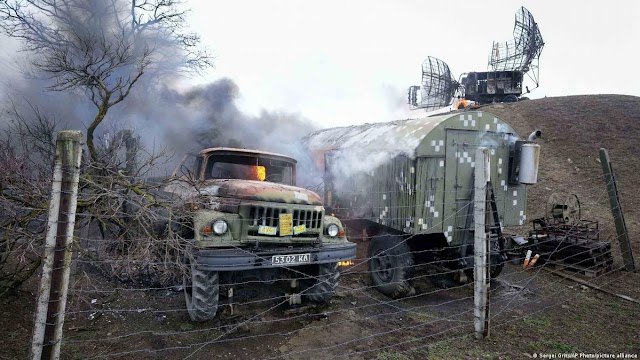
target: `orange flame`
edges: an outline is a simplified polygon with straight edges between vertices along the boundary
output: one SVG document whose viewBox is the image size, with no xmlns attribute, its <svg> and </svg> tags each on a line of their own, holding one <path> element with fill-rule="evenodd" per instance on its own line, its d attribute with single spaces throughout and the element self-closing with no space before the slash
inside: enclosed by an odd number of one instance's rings
<svg viewBox="0 0 640 360">
<path fill-rule="evenodd" d="M 253 172 L 255 176 L 255 179 L 260 181 L 264 181 L 266 177 L 266 168 L 263 166 L 253 166 Z"/>
</svg>

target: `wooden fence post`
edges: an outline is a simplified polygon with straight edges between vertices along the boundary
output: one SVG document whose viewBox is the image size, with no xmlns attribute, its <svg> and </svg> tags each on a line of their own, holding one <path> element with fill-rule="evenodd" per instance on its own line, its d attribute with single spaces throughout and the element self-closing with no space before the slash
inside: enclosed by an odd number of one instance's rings
<svg viewBox="0 0 640 360">
<path fill-rule="evenodd" d="M 71 255 L 78 191 L 79 171 L 82 149 L 82 133 L 78 131 L 62 131 L 57 134 L 56 152 L 44 250 L 43 268 L 35 316 L 31 352 L 31 359 L 59 359 L 60 349 L 70 270 Z"/>
<path fill-rule="evenodd" d="M 615 177 L 607 150 L 601 147 L 600 152 L 600 159 L 608 192 L 618 240 L 621 249 L 626 271 L 636 271 L 633 255 L 626 225 L 620 203 Z"/>
</svg>

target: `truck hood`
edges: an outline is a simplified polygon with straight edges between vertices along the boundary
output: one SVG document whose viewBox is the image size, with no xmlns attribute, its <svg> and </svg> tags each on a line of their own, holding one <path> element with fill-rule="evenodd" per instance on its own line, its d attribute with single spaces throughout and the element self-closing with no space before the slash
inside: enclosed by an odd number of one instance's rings
<svg viewBox="0 0 640 360">
<path fill-rule="evenodd" d="M 322 200 L 315 192 L 293 186 L 261 181 L 223 179 L 225 180 L 209 180 L 203 183 L 199 190 L 200 194 L 205 195 L 251 200 L 274 202 L 289 203 L 312 205 L 322 205 Z"/>
</svg>

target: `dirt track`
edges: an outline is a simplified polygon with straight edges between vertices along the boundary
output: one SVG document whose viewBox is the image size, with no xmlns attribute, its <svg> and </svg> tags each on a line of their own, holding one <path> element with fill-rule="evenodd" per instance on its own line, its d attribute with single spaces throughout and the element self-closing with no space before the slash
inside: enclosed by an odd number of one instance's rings
<svg viewBox="0 0 640 360">
<path fill-rule="evenodd" d="M 492 284 L 493 335 L 483 343 L 472 339 L 472 287 L 454 287 L 446 278 L 426 275 L 417 281 L 415 297 L 392 302 L 369 287 L 365 265 L 359 265 L 343 277 L 340 290 L 329 306 L 298 309 L 276 307 L 279 300 L 268 300 L 284 292 L 284 288 L 270 287 L 269 291 L 252 288 L 240 289 L 236 301 L 255 303 L 238 307 L 236 316 L 225 314 L 208 324 L 192 324 L 187 319 L 181 292 L 168 290 L 128 291 L 138 286 L 109 282 L 92 274 L 78 276 L 69 308 L 73 311 L 65 323 L 64 359 L 81 359 L 101 355 L 124 353 L 110 358 L 182 359 L 195 351 L 193 359 L 229 358 L 254 359 L 277 357 L 288 359 L 329 359 L 341 356 L 348 359 L 373 359 L 527 358 L 533 352 L 640 353 L 637 336 L 640 325 L 640 305 L 581 286 L 544 272 L 524 271 L 518 266 L 509 265 L 499 281 Z M 552 192 L 576 192 L 581 199 L 584 218 L 600 221 L 603 238 L 613 239 L 615 234 L 598 155 L 599 147 L 607 147 L 616 171 L 625 214 L 636 256 L 636 263 L 640 265 L 640 228 L 638 206 L 640 199 L 636 174 L 640 173 L 640 97 L 603 95 L 550 98 L 482 107 L 510 123 L 523 136 L 538 127 L 543 133 L 539 183 L 530 189 L 528 207 L 529 219 L 544 215 L 547 199 Z M 34 299 L 27 291 L 2 299 L 2 320 L 6 325 L 0 331 L 1 359 L 26 358 Z M 640 274 L 614 272 L 594 281 L 614 291 L 640 299 Z M 359 242 L 358 258 L 366 257 L 366 243 Z M 26 288 L 35 290 L 37 278 Z M 616 268 L 622 262 L 616 252 Z M 526 232 L 526 226 L 512 231 Z M 521 292 L 517 285 L 526 286 Z"/>
</svg>

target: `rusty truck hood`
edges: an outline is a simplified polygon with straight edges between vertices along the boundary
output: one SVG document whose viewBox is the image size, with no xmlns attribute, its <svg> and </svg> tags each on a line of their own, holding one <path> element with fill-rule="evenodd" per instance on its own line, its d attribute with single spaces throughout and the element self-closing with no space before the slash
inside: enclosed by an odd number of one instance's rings
<svg viewBox="0 0 640 360">
<path fill-rule="evenodd" d="M 199 194 L 206 195 L 251 200 L 274 202 L 302 204 L 311 205 L 322 205 L 322 200 L 315 192 L 297 187 L 275 183 L 259 181 L 247 180 L 223 179 L 225 180 L 208 180 L 202 183 L 199 187 Z"/>
</svg>

